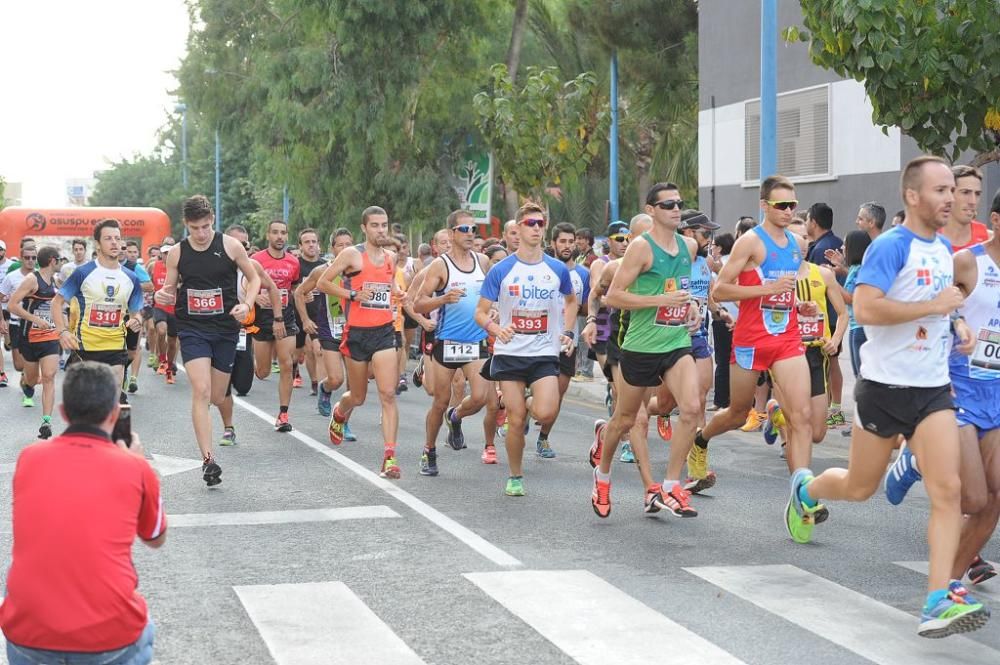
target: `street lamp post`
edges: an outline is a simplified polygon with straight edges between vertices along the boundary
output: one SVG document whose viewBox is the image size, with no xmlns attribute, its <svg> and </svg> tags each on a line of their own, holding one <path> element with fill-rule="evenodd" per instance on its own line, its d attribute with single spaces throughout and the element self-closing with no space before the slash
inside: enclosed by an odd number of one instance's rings
<svg viewBox="0 0 1000 665">
<path fill-rule="evenodd" d="M 174 111 L 182 114 L 182 123 L 181 128 L 182 132 L 181 143 L 182 175 L 182 183 L 183 189 L 186 193 L 188 189 L 187 147 L 187 129 L 186 116 L 187 106 L 184 102 L 175 104 Z"/>
</svg>

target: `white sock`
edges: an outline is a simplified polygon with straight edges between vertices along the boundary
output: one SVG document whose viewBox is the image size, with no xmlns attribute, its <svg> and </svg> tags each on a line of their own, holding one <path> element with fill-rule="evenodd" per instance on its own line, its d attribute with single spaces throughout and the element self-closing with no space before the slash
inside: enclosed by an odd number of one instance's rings
<svg viewBox="0 0 1000 665">
<path fill-rule="evenodd" d="M 664 479 L 662 485 L 663 491 L 668 494 L 673 488 L 674 486 L 679 485 L 679 480 L 670 480 Z"/>
<path fill-rule="evenodd" d="M 595 476 L 599 482 L 605 483 L 610 481 L 610 472 L 606 474 L 601 472 L 598 466 L 595 470 Z"/>
</svg>

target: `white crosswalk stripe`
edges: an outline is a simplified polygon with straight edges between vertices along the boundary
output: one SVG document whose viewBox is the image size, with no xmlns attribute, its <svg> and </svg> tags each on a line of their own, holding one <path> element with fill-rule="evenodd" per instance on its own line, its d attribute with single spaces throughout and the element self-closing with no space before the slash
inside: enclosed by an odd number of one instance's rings
<svg viewBox="0 0 1000 665">
<path fill-rule="evenodd" d="M 877 601 L 869 597 L 791 565 L 763 565 L 758 566 L 708 567 L 684 568 L 689 572 L 732 594 L 880 665 L 949 665 L 956 662 L 956 653 L 964 663 L 1000 663 L 1000 652 L 967 638 L 954 636 L 944 640 L 921 639 L 916 634 L 918 617 Z"/>
<path fill-rule="evenodd" d="M 670 653 L 670 663 L 698 665 L 709 663 L 717 665 L 736 665 L 743 662 L 589 572 L 588 571 L 520 571 L 466 574 L 467 578 L 581 665 L 632 665 L 645 662 L 663 662 L 664 654 Z"/>
<path fill-rule="evenodd" d="M 968 587 L 972 596 L 981 601 L 991 600 L 992 609 L 1000 609 L 1000 592 L 987 586 L 975 586 L 970 584 Z M 928 572 L 928 561 L 896 561 L 894 565 L 911 570 L 926 576 Z M 998 565 L 994 563 L 994 566 Z"/>
</svg>

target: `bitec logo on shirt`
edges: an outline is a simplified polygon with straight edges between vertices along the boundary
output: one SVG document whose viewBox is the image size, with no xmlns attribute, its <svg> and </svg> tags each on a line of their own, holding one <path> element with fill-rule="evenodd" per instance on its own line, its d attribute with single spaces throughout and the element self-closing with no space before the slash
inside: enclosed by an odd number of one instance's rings
<svg viewBox="0 0 1000 665">
<path fill-rule="evenodd" d="M 544 288 L 531 284 L 522 285 L 516 284 L 508 285 L 508 294 L 510 297 L 519 298 L 523 300 L 548 300 L 554 298 L 556 294 L 556 289 L 550 288 Z"/>
</svg>

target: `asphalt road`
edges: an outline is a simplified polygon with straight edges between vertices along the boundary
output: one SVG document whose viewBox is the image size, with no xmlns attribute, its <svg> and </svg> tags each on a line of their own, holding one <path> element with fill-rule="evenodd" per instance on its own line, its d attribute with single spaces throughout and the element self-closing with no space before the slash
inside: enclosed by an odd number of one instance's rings
<svg viewBox="0 0 1000 665">
<path fill-rule="evenodd" d="M 358 409 L 350 422 L 360 441 L 333 448 L 307 389 L 295 391 L 291 407 L 292 435 L 274 433 L 277 377 L 258 382 L 237 407 L 238 446 L 218 450 L 224 483 L 209 491 L 201 480 L 189 416 L 189 391 L 183 373 L 172 387 L 144 367 L 133 403 L 133 425 L 163 474 L 164 501 L 171 518 L 167 544 L 157 552 L 135 545 L 134 561 L 157 628 L 156 663 L 171 664 L 433 663 L 443 665 L 489 664 L 690 663 L 1000 663 L 1000 634 L 991 624 L 971 637 L 932 641 L 916 637 L 917 619 L 924 596 L 926 496 L 919 486 L 901 507 L 891 507 L 880 494 L 861 505 L 835 504 L 811 545 L 794 545 L 782 525 L 788 474 L 776 448 L 765 446 L 759 434 L 732 434 L 713 441 L 711 464 L 720 478 L 717 486 L 693 502 L 701 514 L 693 520 L 643 516 L 641 488 L 635 468 L 616 462 L 613 473 L 613 512 L 607 520 L 598 519 L 590 508 L 591 470 L 586 460 L 595 418 L 603 416 L 603 405 L 574 398 L 566 403 L 551 438 L 555 460 L 526 455 L 524 498 L 503 497 L 506 466 L 485 466 L 478 460 L 482 437 L 478 417 L 466 421 L 467 449 L 458 452 L 439 444 L 440 477 L 428 478 L 416 474 L 429 398 L 413 387 L 401 396 L 400 481 L 377 479 L 381 448 L 376 402 Z M 7 354 L 11 387 L 0 390 L 0 550 L 4 577 L 10 562 L 11 464 L 36 435 L 41 408 L 23 409 Z M 834 431 L 815 449 L 814 470 L 846 464 L 846 439 Z M 668 448 L 652 430 L 654 468 L 664 469 Z M 1000 608 L 1000 578 L 984 584 L 987 603 Z M 985 551 L 998 558 L 996 538 Z"/>
</svg>

